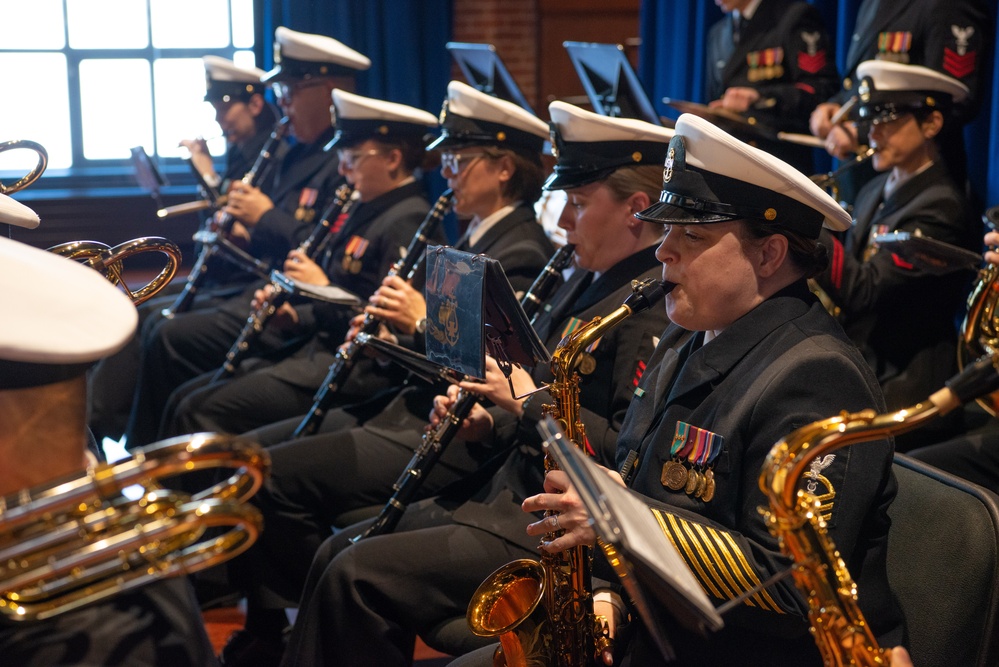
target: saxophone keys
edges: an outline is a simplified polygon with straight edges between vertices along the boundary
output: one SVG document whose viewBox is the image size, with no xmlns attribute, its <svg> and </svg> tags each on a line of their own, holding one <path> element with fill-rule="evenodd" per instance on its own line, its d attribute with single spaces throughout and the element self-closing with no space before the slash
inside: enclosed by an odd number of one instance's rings
<svg viewBox="0 0 999 667">
<path fill-rule="evenodd" d="M 688 472 L 685 466 L 681 463 L 674 460 L 669 460 L 663 466 L 661 476 L 661 483 L 668 488 L 674 491 L 679 491 L 685 488 L 688 476 Z"/>
</svg>

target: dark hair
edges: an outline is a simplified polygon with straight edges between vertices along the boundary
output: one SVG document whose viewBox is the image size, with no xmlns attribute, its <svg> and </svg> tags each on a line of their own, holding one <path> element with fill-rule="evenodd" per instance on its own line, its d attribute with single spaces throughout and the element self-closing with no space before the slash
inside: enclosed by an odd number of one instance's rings
<svg viewBox="0 0 999 667">
<path fill-rule="evenodd" d="M 422 166 L 426 157 L 425 145 L 422 137 L 400 137 L 386 140 L 371 136 L 370 140 L 386 151 L 397 149 L 401 152 L 402 156 L 403 169 L 408 173 L 412 173 Z"/>
<path fill-rule="evenodd" d="M 803 273 L 805 278 L 810 278 L 819 274 L 827 267 L 829 259 L 826 247 L 817 241 L 786 229 L 764 224 L 755 221 L 743 221 L 744 239 L 759 240 L 775 234 L 783 235 L 788 241 L 788 251 L 790 259 Z"/>
<path fill-rule="evenodd" d="M 490 159 L 497 160 L 508 156 L 514 164 L 514 172 L 509 181 L 505 183 L 501 193 L 507 198 L 514 201 L 518 200 L 530 205 L 534 204 L 541 196 L 545 175 L 539 154 L 520 151 L 492 146 L 486 146 L 482 152 Z"/>
<path fill-rule="evenodd" d="M 270 102 L 260 93 L 263 98 L 264 103 L 259 114 L 255 118 L 255 122 L 258 132 L 270 132 L 280 118 L 277 108 L 274 104 Z"/>
</svg>

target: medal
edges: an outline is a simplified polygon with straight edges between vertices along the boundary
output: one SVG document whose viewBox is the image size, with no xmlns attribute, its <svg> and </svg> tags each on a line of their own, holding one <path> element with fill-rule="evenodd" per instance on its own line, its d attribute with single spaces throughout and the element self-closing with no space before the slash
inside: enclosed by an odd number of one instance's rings
<svg viewBox="0 0 999 667">
<path fill-rule="evenodd" d="M 593 356 L 589 353 L 583 352 L 580 357 L 578 368 L 579 372 L 584 375 L 592 374 L 596 368 L 596 362 Z"/>
<path fill-rule="evenodd" d="M 705 473 L 706 481 L 706 485 L 703 493 L 700 498 L 706 503 L 711 501 L 714 497 L 716 488 L 713 471 L 709 468 Z"/>
<path fill-rule="evenodd" d="M 695 489 L 694 493 L 694 497 L 698 498 L 702 498 L 706 490 L 707 486 L 707 477 L 706 472 L 699 472 L 698 477 L 698 483 Z"/>
<path fill-rule="evenodd" d="M 678 491 L 684 488 L 687 482 L 688 472 L 683 464 L 674 460 L 670 460 L 663 464 L 661 479 L 661 483 L 668 488 L 674 491 Z"/>
<path fill-rule="evenodd" d="M 689 470 L 687 480 L 684 490 L 688 495 L 693 495 L 699 483 L 701 475 L 697 470 Z"/>
<path fill-rule="evenodd" d="M 305 213 L 305 209 L 302 207 L 300 207 L 295 210 L 294 216 L 296 220 L 301 221 L 304 219 Z"/>
<path fill-rule="evenodd" d="M 358 274 L 361 270 L 362 266 L 362 263 L 360 259 L 355 258 L 351 260 L 349 268 L 350 273 L 354 274 Z"/>
</svg>

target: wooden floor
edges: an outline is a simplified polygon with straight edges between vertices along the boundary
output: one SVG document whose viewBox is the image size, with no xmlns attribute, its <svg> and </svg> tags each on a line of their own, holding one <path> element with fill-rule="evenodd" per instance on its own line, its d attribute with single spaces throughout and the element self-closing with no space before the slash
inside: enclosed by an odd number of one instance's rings
<svg viewBox="0 0 999 667">
<path fill-rule="evenodd" d="M 206 630 L 216 654 L 220 652 L 229 637 L 233 632 L 242 628 L 246 617 L 238 607 L 225 607 L 208 610 L 203 613 Z M 418 639 L 414 655 L 414 667 L 443 667 L 448 664 L 451 658 L 426 646 L 422 641 Z"/>
</svg>

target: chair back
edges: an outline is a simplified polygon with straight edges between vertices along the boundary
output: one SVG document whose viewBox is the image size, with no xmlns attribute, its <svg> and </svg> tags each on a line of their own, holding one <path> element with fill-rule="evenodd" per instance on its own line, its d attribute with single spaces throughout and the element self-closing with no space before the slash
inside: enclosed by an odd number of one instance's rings
<svg viewBox="0 0 999 667">
<path fill-rule="evenodd" d="M 898 482 L 898 494 L 888 510 L 892 521 L 888 543 L 888 581 L 905 616 L 909 648 L 914 664 L 920 667 L 991 666 L 999 664 L 999 641 L 996 624 L 999 613 L 999 497 L 985 489 L 902 454 L 895 454 L 893 469 Z"/>
</svg>

